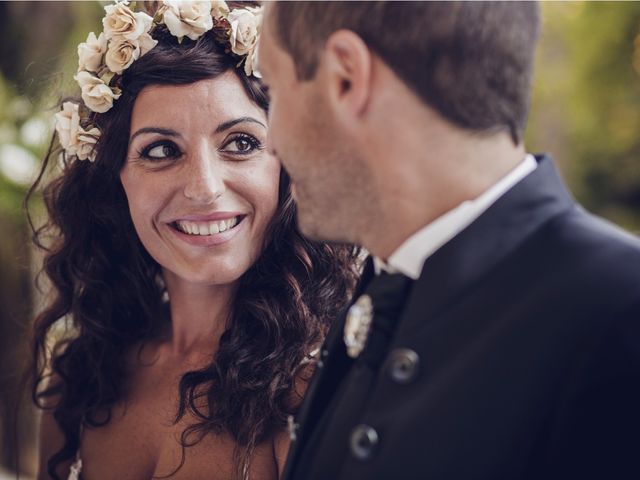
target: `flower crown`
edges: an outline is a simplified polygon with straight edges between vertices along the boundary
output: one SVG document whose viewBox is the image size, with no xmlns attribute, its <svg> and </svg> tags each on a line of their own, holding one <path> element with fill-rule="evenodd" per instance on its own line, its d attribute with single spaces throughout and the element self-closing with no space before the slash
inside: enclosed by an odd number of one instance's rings
<svg viewBox="0 0 640 480">
<path fill-rule="evenodd" d="M 87 109 L 96 113 L 105 113 L 113 107 L 113 102 L 121 96 L 121 89 L 113 78 L 120 75 L 138 59 L 156 46 L 158 42 L 150 35 L 158 25 L 164 25 L 181 43 L 185 36 L 194 41 L 210 30 L 214 30 L 216 39 L 228 47 L 230 52 L 239 58 L 238 68 L 244 63 L 245 75 L 260 77 L 255 68 L 262 13 L 262 7 L 247 7 L 230 9 L 224 0 L 191 1 L 187 0 L 166 0 L 159 2 L 159 7 L 153 17 L 144 12 L 135 12 L 129 8 L 129 2 L 125 0 L 104 7 L 106 14 L 102 21 L 104 30 L 97 38 L 94 32 L 89 33 L 86 41 L 78 46 L 78 71 L 74 78 L 80 86 L 82 100 Z M 56 129 L 60 143 L 68 157 L 74 156 L 81 160 L 95 161 L 94 147 L 100 136 L 100 130 L 87 119 L 81 122 L 80 104 L 64 101 L 61 112 L 56 113 Z"/>
</svg>

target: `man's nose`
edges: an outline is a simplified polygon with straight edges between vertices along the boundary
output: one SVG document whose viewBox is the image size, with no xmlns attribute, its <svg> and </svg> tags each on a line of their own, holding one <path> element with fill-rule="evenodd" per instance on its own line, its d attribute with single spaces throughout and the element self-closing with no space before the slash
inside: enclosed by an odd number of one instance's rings
<svg viewBox="0 0 640 480">
<path fill-rule="evenodd" d="M 267 152 L 272 155 L 277 157 L 277 153 L 275 147 L 275 145 L 273 139 L 273 131 L 271 119 L 271 114 L 269 114 L 267 133 L 266 140 L 266 144 Z"/>
<path fill-rule="evenodd" d="M 185 170 L 184 196 L 189 199 L 199 203 L 210 204 L 220 197 L 225 191 L 225 185 L 223 169 L 216 152 L 211 152 L 209 148 L 204 148 L 188 159 L 187 166 Z"/>
</svg>

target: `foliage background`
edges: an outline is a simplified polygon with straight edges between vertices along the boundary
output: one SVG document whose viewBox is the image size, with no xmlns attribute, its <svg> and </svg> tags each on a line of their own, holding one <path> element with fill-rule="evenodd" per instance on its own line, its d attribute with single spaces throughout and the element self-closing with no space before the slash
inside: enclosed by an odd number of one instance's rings
<svg viewBox="0 0 640 480">
<path fill-rule="evenodd" d="M 91 30 L 101 31 L 102 5 L 98 2 L 0 2 L 0 231 L 3 235 L 0 241 L 0 476 L 19 467 L 28 477 L 35 474 L 36 450 L 35 432 L 36 414 L 30 406 L 28 397 L 19 393 L 19 385 L 26 358 L 29 323 L 41 300 L 41 294 L 34 287 L 34 277 L 39 267 L 40 255 L 30 245 L 30 236 L 22 204 L 25 192 L 47 147 L 52 129 L 52 116 L 61 95 L 75 92 L 72 78 L 76 65 L 76 47 Z M 576 2 L 572 3 L 542 3 L 543 27 L 534 85 L 531 117 L 525 140 L 529 151 L 552 153 L 577 199 L 588 209 L 636 232 L 640 229 L 640 2 Z M 37 201 L 32 205 L 36 218 L 41 211 Z M 21 411 L 16 415 L 15 404 L 21 404 Z"/>
</svg>

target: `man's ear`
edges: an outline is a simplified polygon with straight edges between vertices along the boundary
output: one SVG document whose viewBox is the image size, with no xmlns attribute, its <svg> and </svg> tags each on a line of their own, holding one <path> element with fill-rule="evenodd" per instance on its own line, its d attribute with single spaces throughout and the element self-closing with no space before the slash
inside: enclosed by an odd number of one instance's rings
<svg viewBox="0 0 640 480">
<path fill-rule="evenodd" d="M 344 114 L 347 121 L 353 120 L 361 116 L 366 110 L 371 95 L 372 81 L 372 54 L 363 40 L 354 32 L 347 30 L 339 30 L 330 35 L 325 45 L 323 56 L 323 61 L 325 69 L 325 87 L 327 91 L 329 101 L 336 112 Z"/>
</svg>

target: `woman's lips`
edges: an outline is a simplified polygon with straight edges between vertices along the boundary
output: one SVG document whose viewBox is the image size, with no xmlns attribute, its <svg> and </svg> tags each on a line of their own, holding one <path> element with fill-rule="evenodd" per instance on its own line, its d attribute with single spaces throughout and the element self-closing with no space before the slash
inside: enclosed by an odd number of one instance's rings
<svg viewBox="0 0 640 480">
<path fill-rule="evenodd" d="M 211 221 L 228 220 L 234 217 L 240 217 L 245 215 L 240 212 L 234 211 L 220 211 L 207 214 L 196 214 L 184 215 L 177 217 L 169 222 L 172 223 L 178 221 L 185 221 L 204 222 Z"/>
</svg>

